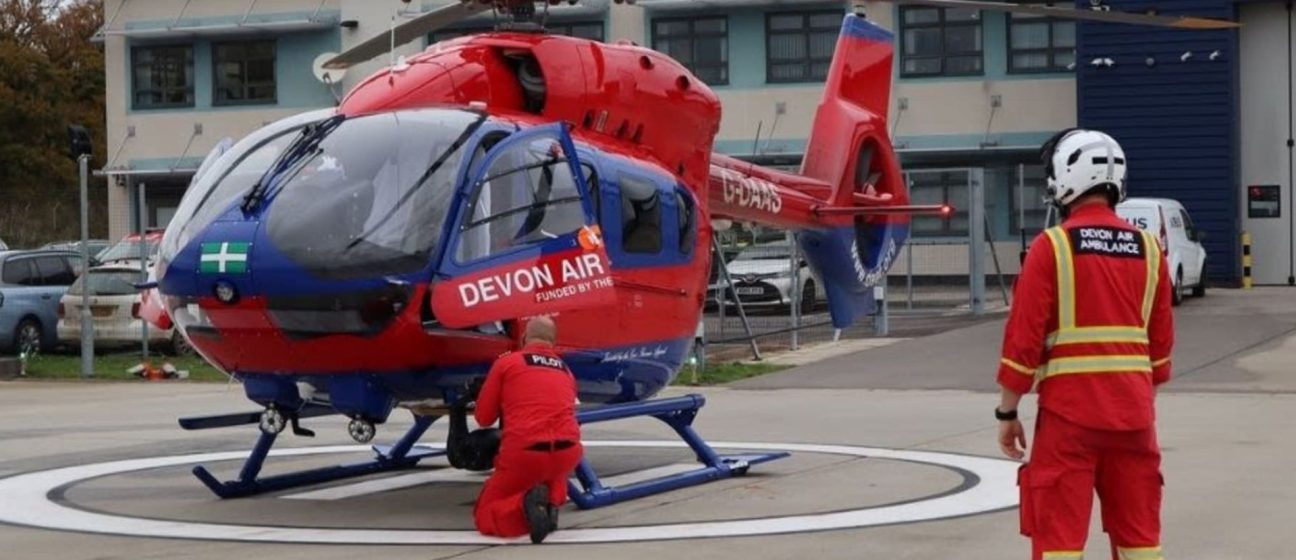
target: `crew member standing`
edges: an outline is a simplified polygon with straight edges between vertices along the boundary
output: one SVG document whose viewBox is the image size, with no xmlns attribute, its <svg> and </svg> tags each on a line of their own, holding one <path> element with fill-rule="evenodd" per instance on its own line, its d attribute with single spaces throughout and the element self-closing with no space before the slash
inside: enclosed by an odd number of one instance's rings
<svg viewBox="0 0 1296 560">
<path fill-rule="evenodd" d="M 1126 159 L 1116 140 L 1098 131 L 1074 129 L 1058 133 L 1042 150 L 1050 199 L 1062 210 L 1063 225 L 1048 229 L 1033 242 L 1023 266 L 1006 329 L 998 378 L 1003 395 L 996 411 L 1001 451 L 1012 458 L 1023 459 L 1027 441 L 1016 411 L 1021 395 L 1030 391 L 1038 379 L 1039 411 L 1030 461 L 1019 470 L 1022 533 L 1032 539 L 1033 560 L 1082 560 L 1095 488 L 1100 499 L 1103 525 L 1112 543 L 1112 558 L 1119 560 L 1160 560 L 1161 459 L 1154 426 L 1156 387 L 1170 379 L 1173 336 L 1170 283 L 1163 251 L 1154 235 L 1134 228 L 1117 216 L 1113 209 L 1124 197 Z"/>
<path fill-rule="evenodd" d="M 481 427 L 491 426 L 499 419 L 502 423 L 502 439 L 492 474 L 479 495 L 474 512 L 476 527 L 485 535 L 513 537 L 529 534 L 532 542 L 538 543 L 557 528 L 558 508 L 567 500 L 567 479 L 583 455 L 575 412 L 577 393 L 575 378 L 554 349 L 556 330 L 552 319 L 542 317 L 531 320 L 527 325 L 524 346 L 518 351 L 503 355 L 491 368 L 476 402 L 475 419 Z"/>
</svg>

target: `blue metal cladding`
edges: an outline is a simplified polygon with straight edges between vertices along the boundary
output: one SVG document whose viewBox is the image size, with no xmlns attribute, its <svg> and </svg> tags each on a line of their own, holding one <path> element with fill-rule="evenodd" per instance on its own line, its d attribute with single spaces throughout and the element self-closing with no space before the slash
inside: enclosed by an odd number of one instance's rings
<svg viewBox="0 0 1296 560">
<path fill-rule="evenodd" d="M 1240 278 L 1239 236 L 1240 232 L 1238 80 L 1238 32 L 1234 30 L 1199 31 L 1131 25 L 1083 22 L 1077 26 L 1077 58 L 1078 118 L 1079 126 L 1107 131 L 1121 143 L 1129 161 L 1129 196 L 1174 198 L 1186 206 L 1196 225 L 1207 232 L 1208 273 L 1213 280 L 1235 282 Z M 1190 15 L 1236 20 L 1237 12 L 1233 0 L 1105 0 L 1110 9 L 1140 13 L 1151 9 L 1162 15 Z M 1089 9 L 1090 0 L 1079 0 L 1076 7 Z"/>
</svg>

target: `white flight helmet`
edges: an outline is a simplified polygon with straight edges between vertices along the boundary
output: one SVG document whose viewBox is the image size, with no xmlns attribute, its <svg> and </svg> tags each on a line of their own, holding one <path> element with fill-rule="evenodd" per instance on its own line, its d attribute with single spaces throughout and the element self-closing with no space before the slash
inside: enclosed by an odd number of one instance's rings
<svg viewBox="0 0 1296 560">
<path fill-rule="evenodd" d="M 1065 207 L 1087 192 L 1099 187 L 1113 189 L 1118 203 L 1125 199 L 1126 158 L 1122 148 L 1112 137 L 1100 131 L 1081 129 L 1068 129 L 1057 134 L 1043 146 L 1041 154 L 1045 167 L 1049 198 L 1060 207 Z"/>
</svg>

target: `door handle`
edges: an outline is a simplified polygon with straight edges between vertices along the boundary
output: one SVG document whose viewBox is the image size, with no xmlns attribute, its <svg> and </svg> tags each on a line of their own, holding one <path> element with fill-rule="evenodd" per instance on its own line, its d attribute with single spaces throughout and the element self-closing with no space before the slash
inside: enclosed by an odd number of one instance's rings
<svg viewBox="0 0 1296 560">
<path fill-rule="evenodd" d="M 41 299 L 48 300 L 52 298 L 52 296 L 48 294 L 45 294 L 41 296 Z"/>
</svg>

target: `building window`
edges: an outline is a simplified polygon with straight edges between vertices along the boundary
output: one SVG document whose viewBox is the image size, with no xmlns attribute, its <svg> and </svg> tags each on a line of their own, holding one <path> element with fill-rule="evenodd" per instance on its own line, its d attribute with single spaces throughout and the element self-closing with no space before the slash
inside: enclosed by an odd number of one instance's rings
<svg viewBox="0 0 1296 560">
<path fill-rule="evenodd" d="M 675 59 L 705 83 L 712 85 L 727 85 L 729 81 L 728 62 L 728 41 L 727 18 L 723 16 L 710 17 L 672 18 L 653 20 L 652 40 L 654 49 Z"/>
<path fill-rule="evenodd" d="M 1010 203 L 1010 216 L 1011 230 L 1014 235 L 1022 233 L 1024 224 L 1025 233 L 1029 235 L 1039 234 L 1047 225 L 1048 207 L 1046 200 L 1046 180 L 1042 165 L 1013 166 Z"/>
<path fill-rule="evenodd" d="M 1035 15 L 1013 13 L 1009 17 L 1008 49 L 1009 53 L 1009 71 L 1015 73 L 1048 72 L 1065 72 L 1074 70 L 1076 57 L 1076 45 L 1075 22 Z"/>
<path fill-rule="evenodd" d="M 604 22 L 595 21 L 549 22 L 546 26 L 547 33 L 568 36 L 601 42 L 605 40 L 604 29 Z M 469 35 L 495 31 L 492 26 L 475 26 L 440 30 L 427 36 L 429 44 Z"/>
<path fill-rule="evenodd" d="M 913 204 L 928 205 L 949 205 L 955 210 L 949 217 L 919 216 L 912 218 L 911 226 L 914 237 L 951 237 L 968 235 L 968 214 L 967 209 L 969 174 L 966 170 L 946 171 L 919 171 L 907 173 L 910 186 L 910 197 Z"/>
<path fill-rule="evenodd" d="M 901 8 L 902 66 L 901 77 L 982 75 L 983 71 L 981 18 L 978 10 L 963 8 L 937 8 L 905 6 Z"/>
<path fill-rule="evenodd" d="M 213 45 L 214 91 L 213 102 L 216 105 L 260 104 L 274 103 L 276 99 L 276 43 L 272 40 L 250 42 L 220 43 Z"/>
<path fill-rule="evenodd" d="M 803 13 L 772 13 L 767 15 L 766 27 L 767 49 L 767 83 L 822 81 L 826 79 L 833 55 L 843 15 L 839 10 Z"/>
<path fill-rule="evenodd" d="M 159 46 L 137 47 L 132 50 L 132 73 L 133 105 L 134 109 L 152 109 L 159 108 L 192 107 L 194 103 L 193 49 L 191 44 L 177 46 Z"/>
<path fill-rule="evenodd" d="M 553 23 L 546 26 L 550 33 L 591 40 L 600 42 L 604 41 L 604 25 L 602 21 L 587 22 Z"/>
</svg>

